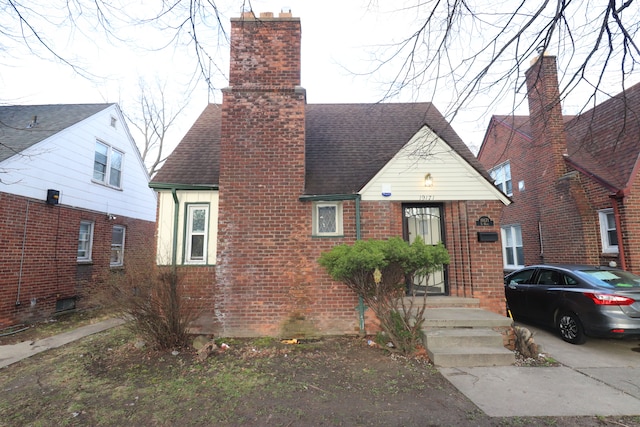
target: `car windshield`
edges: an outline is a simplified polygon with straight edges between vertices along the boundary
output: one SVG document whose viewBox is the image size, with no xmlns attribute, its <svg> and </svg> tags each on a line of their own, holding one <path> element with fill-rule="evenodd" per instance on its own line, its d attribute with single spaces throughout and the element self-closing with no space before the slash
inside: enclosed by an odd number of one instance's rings
<svg viewBox="0 0 640 427">
<path fill-rule="evenodd" d="M 585 270 L 577 271 L 575 272 L 590 282 L 598 286 L 620 289 L 640 289 L 640 277 L 626 271 L 620 270 L 599 270 L 596 269 L 592 270 Z"/>
</svg>

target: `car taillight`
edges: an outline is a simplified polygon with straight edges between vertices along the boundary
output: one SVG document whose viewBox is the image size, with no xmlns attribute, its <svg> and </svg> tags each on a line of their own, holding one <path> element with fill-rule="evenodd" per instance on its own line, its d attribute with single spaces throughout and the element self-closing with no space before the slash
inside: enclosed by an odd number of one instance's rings
<svg viewBox="0 0 640 427">
<path fill-rule="evenodd" d="M 623 296 L 611 294 L 595 293 L 589 293 L 585 292 L 584 295 L 590 298 L 595 304 L 600 305 L 630 305 L 634 304 L 635 300 L 634 299 Z"/>
</svg>

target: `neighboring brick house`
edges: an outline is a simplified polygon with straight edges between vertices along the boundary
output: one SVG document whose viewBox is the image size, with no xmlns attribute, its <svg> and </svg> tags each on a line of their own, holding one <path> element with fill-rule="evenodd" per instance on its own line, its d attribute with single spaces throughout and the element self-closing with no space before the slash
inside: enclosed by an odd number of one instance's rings
<svg viewBox="0 0 640 427">
<path fill-rule="evenodd" d="M 530 116 L 493 116 L 477 158 L 494 176 L 496 183 L 514 202 L 502 211 L 504 270 L 513 270 L 523 266 L 539 263 L 580 263 L 604 265 L 612 262 L 640 274 L 640 202 L 636 177 L 638 173 L 640 148 L 640 85 L 636 85 L 577 116 L 562 116 L 556 61 L 554 56 L 540 56 L 526 73 Z"/>
<path fill-rule="evenodd" d="M 4 247 L 0 254 L 0 327 L 41 319 L 56 312 L 85 307 L 89 293 L 99 277 L 114 269 L 136 268 L 143 262 L 153 267 L 153 244 L 157 203 L 155 194 L 148 186 L 148 175 L 120 110 L 116 104 L 82 104 L 74 105 L 0 106 L 0 234 Z"/>
<path fill-rule="evenodd" d="M 284 335 L 295 333 L 324 334 L 355 333 L 359 327 L 356 295 L 343 284 L 332 281 L 318 263 L 319 255 L 337 245 L 363 239 L 384 239 L 396 235 L 411 240 L 420 234 L 430 243 L 444 242 L 450 253 L 452 262 L 444 272 L 419 285 L 430 294 L 479 298 L 482 307 L 504 314 L 504 299 L 498 221 L 503 206 L 511 201 L 492 184 L 490 177 L 432 103 L 390 104 L 307 104 L 305 90 L 300 87 L 301 21 L 285 13 L 276 18 L 269 14 L 257 18 L 249 12 L 231 22 L 231 59 L 229 87 L 223 90 L 223 105 L 208 105 L 150 184 L 159 194 L 157 245 L 157 258 L 160 265 L 177 265 L 182 279 L 181 293 L 189 304 L 200 312 L 194 330 L 231 336 Z"/>
</svg>

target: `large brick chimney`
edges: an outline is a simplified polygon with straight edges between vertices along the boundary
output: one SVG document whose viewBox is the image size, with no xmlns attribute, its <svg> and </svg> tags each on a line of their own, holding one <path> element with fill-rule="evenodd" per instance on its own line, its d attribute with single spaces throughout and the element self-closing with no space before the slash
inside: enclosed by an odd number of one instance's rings
<svg viewBox="0 0 640 427">
<path fill-rule="evenodd" d="M 310 223 L 310 211 L 298 200 L 304 189 L 305 167 L 305 91 L 300 87 L 301 53 L 301 27 L 299 18 L 293 18 L 290 13 L 281 13 L 277 18 L 270 14 L 261 14 L 258 18 L 248 11 L 242 17 L 231 19 L 231 46 L 229 87 L 223 90 L 222 122 L 220 156 L 218 247 L 216 278 L 219 290 L 215 314 L 223 329 L 223 334 L 237 336 L 277 335 L 287 318 L 299 316 L 305 309 L 305 292 L 299 288 L 309 285 L 303 274 Z"/>
<path fill-rule="evenodd" d="M 566 141 L 559 89 L 556 57 L 542 54 L 532 61 L 535 61 L 526 73 L 526 78 L 530 121 L 533 143 L 538 152 L 542 157 L 548 157 L 548 163 L 541 158 L 541 164 L 552 169 L 542 169 L 541 173 L 550 173 L 557 179 L 566 173 L 566 168 L 563 156 L 566 152 Z"/>
</svg>

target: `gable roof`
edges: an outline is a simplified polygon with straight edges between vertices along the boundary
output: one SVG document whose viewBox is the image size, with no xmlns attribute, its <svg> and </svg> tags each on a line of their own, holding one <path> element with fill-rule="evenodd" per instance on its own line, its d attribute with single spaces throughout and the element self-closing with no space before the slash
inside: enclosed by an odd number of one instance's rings
<svg viewBox="0 0 640 427">
<path fill-rule="evenodd" d="M 101 103 L 103 104 L 81 104 L 29 105 L 0 106 L 0 162 L 63 130 L 115 104 Z"/>
<path fill-rule="evenodd" d="M 640 162 L 640 82 L 622 92 L 597 105 L 591 109 L 576 116 L 564 115 L 565 131 L 567 142 L 567 153 L 564 159 L 575 168 L 599 182 L 613 192 L 627 189 L 631 185 Z M 532 141 L 529 115 L 509 116 L 493 115 L 488 129 L 495 125 L 501 125 L 520 133 Z M 484 147 L 484 142 L 478 154 L 479 158 Z"/>
<path fill-rule="evenodd" d="M 473 167 L 486 178 L 491 179 L 472 153 L 432 103 L 380 103 L 376 104 L 306 104 L 306 160 L 305 195 L 352 194 L 357 192 L 425 125 L 430 128 Z M 209 104 L 152 180 L 152 186 L 163 184 L 186 185 L 218 185 L 219 165 L 218 160 L 220 137 L 221 105 Z"/>
<path fill-rule="evenodd" d="M 617 190 L 622 190 L 629 186 L 634 177 L 640 153 L 640 84 L 636 84 L 623 92 L 605 101 L 570 121 L 566 125 L 568 160 L 579 168 L 587 171 L 605 184 L 613 187 Z"/>
</svg>

